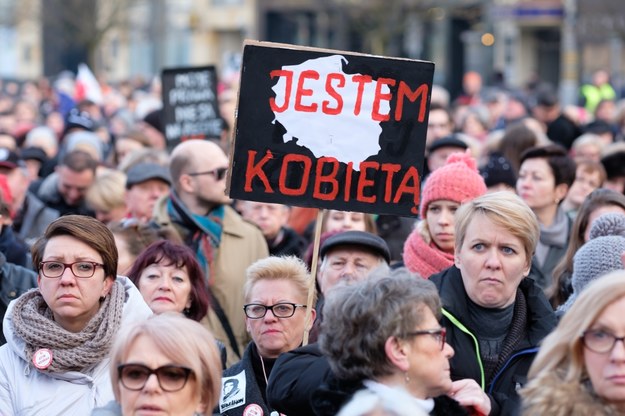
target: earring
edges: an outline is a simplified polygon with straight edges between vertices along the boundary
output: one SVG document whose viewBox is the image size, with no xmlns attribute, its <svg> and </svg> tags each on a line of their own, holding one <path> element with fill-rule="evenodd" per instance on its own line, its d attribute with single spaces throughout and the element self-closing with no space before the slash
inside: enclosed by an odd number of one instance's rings
<svg viewBox="0 0 625 416">
<path fill-rule="evenodd" d="M 409 385 L 410 382 L 410 378 L 407 371 L 405 374 L 405 381 L 406 385 Z"/>
</svg>

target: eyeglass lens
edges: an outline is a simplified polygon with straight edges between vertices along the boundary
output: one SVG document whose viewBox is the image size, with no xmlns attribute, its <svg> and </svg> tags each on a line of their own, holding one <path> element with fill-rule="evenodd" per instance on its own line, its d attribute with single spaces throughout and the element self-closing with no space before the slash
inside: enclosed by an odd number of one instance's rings
<svg viewBox="0 0 625 416">
<path fill-rule="evenodd" d="M 138 364 L 127 364 L 118 367 L 120 380 L 125 387 L 130 390 L 140 390 L 144 388 L 151 374 L 156 374 L 160 387 L 164 390 L 169 392 L 181 390 L 185 385 L 191 372 L 188 368 L 177 366 L 163 366 L 153 370 L 146 366 Z"/>
</svg>

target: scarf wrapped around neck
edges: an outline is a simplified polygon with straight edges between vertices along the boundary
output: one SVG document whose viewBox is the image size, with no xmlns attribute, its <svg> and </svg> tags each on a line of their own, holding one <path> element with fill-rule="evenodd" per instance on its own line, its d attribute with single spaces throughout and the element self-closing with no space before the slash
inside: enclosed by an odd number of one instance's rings
<svg viewBox="0 0 625 416">
<path fill-rule="evenodd" d="M 408 237 L 404 245 L 403 258 L 405 266 L 413 273 L 417 273 L 422 277 L 427 279 L 434 274 L 442 271 L 450 267 L 454 264 L 454 254 L 441 251 L 433 242 L 427 244 L 416 228 Z"/>
<path fill-rule="evenodd" d="M 12 316 L 15 334 L 26 342 L 24 351 L 27 362 L 37 370 L 43 373 L 61 373 L 71 371 L 82 371 L 97 364 L 107 357 L 112 343 L 113 338 L 120 328 L 126 292 L 122 282 L 115 281 L 109 294 L 103 300 L 97 313 L 80 332 L 71 332 L 66 330 L 54 321 L 52 310 L 48 306 L 38 289 L 33 289 L 24 294 L 15 301 Z M 42 347 L 52 350 L 52 362 L 50 366 L 44 369 L 38 369 L 32 365 L 33 354 Z"/>
<path fill-rule="evenodd" d="M 223 221 L 225 210 L 224 205 L 219 205 L 215 207 L 205 216 L 198 215 L 188 211 L 175 192 L 171 192 L 167 205 L 168 214 L 173 221 L 181 224 L 186 228 L 191 229 L 191 243 L 196 251 L 197 258 L 205 273 L 207 282 L 210 284 L 211 280 L 211 271 L 216 251 L 220 245 L 223 228 Z"/>
</svg>

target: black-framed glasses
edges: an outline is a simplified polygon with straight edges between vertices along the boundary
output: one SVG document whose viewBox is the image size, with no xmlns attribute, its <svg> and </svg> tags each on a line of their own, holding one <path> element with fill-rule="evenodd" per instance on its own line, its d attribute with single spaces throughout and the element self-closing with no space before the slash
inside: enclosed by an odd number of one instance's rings
<svg viewBox="0 0 625 416">
<path fill-rule="evenodd" d="M 160 388 L 167 392 L 173 392 L 181 390 L 186 384 L 193 371 L 189 368 L 181 366 L 172 365 L 168 365 L 153 369 L 141 364 L 122 364 L 117 367 L 119 379 L 124 387 L 129 390 L 137 391 L 143 389 L 149 378 L 152 374 L 156 375 Z"/>
<path fill-rule="evenodd" d="M 66 263 L 55 261 L 44 261 L 39 264 L 40 271 L 46 278 L 57 278 L 63 275 L 66 269 L 70 268 L 75 277 L 80 278 L 90 278 L 94 275 L 97 268 L 99 267 L 103 267 L 103 264 L 89 261 L 80 261 L 72 263 Z"/>
<path fill-rule="evenodd" d="M 404 337 L 424 335 L 431 335 L 440 345 L 441 350 L 443 351 L 446 340 L 446 334 L 447 330 L 443 327 L 439 328 L 426 330 L 421 330 L 409 332 L 404 335 Z"/>
<path fill-rule="evenodd" d="M 307 305 L 283 302 L 268 306 L 260 304 L 247 304 L 243 307 L 246 316 L 251 319 L 259 319 L 264 318 L 268 310 L 271 310 L 273 314 L 276 318 L 289 318 L 293 316 L 297 307 L 305 307 Z"/>
<path fill-rule="evenodd" d="M 594 352 L 603 354 L 610 352 L 615 346 L 617 341 L 622 341 L 625 345 L 625 337 L 618 337 L 608 332 L 601 330 L 586 330 L 581 337 L 585 347 Z"/>
<path fill-rule="evenodd" d="M 222 180 L 226 175 L 228 168 L 226 167 L 220 167 L 222 168 L 217 168 L 212 170 L 200 172 L 196 172 L 188 173 L 189 177 L 190 176 L 211 175 L 218 181 Z"/>
</svg>

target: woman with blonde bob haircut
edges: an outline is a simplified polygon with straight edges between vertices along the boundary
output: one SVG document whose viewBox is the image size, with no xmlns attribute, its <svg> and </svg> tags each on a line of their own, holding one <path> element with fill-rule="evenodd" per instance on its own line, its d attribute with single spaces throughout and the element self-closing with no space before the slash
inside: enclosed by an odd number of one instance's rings
<svg viewBox="0 0 625 416">
<path fill-rule="evenodd" d="M 460 206 L 456 213 L 454 266 L 430 278 L 438 289 L 443 306 L 441 323 L 447 330 L 449 343 L 457 353 L 450 359 L 452 379 L 471 379 L 476 381 L 491 400 L 491 416 L 516 414 L 522 403 L 517 391 L 525 379 L 537 351 L 538 344 L 557 324 L 555 315 L 540 287 L 529 276 L 534 252 L 539 236 L 538 220 L 532 210 L 519 196 L 507 191 L 482 195 Z"/>
<path fill-rule="evenodd" d="M 484 195 L 460 207 L 456 214 L 456 250 L 460 250 L 463 246 L 469 225 L 478 214 L 484 215 L 495 225 L 503 228 L 521 240 L 527 259 L 531 259 L 538 241 L 540 231 L 535 215 L 517 195 L 509 192 L 496 192 Z"/>
<path fill-rule="evenodd" d="M 96 409 L 92 415 L 128 415 L 143 411 L 160 411 L 167 414 L 210 415 L 219 398 L 221 373 L 222 366 L 215 340 L 210 332 L 199 323 L 175 312 L 166 312 L 149 318 L 126 328 L 119 333 L 111 351 L 110 373 L 113 390 L 117 403 L 110 403 L 106 408 Z"/>
<path fill-rule="evenodd" d="M 295 256 L 269 257 L 258 260 L 246 269 L 247 280 L 243 290 L 245 303 L 244 308 L 246 328 L 252 339 L 245 350 L 241 360 L 224 371 L 222 379 L 222 395 L 215 413 L 225 416 L 246 416 L 252 414 L 261 414 L 268 415 L 274 413 L 266 398 L 267 382 L 277 358 L 281 354 L 299 347 L 302 343 L 305 330 L 309 331 L 316 316 L 315 308 L 310 310 L 310 322 L 306 322 L 307 297 L 310 284 L 312 279 L 304 262 Z"/>
<path fill-rule="evenodd" d="M 552 416 L 577 415 L 616 415 L 625 413 L 625 345 L 622 338 L 625 333 L 625 321 L 621 318 L 625 313 L 625 271 L 619 270 L 610 273 L 596 280 L 585 289 L 571 308 L 563 317 L 556 329 L 545 339 L 529 373 L 530 382 L 522 392 L 524 415 L 548 415 Z"/>
</svg>

